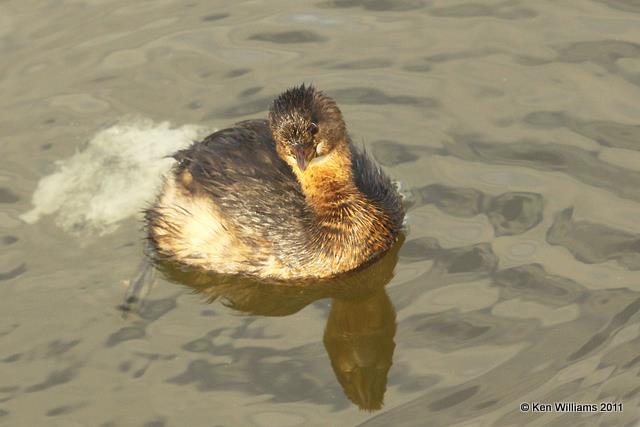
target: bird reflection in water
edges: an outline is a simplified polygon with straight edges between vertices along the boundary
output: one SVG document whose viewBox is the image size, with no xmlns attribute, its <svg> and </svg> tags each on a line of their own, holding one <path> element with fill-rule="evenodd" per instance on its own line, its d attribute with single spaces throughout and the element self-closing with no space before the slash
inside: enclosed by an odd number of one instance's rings
<svg viewBox="0 0 640 427">
<path fill-rule="evenodd" d="M 324 333 L 323 342 L 334 372 L 347 397 L 361 409 L 372 411 L 382 408 L 388 373 L 391 366 L 395 347 L 394 338 L 396 330 L 395 310 L 384 288 L 391 281 L 398 258 L 398 252 L 404 240 L 402 234 L 395 245 L 381 258 L 357 271 L 334 279 L 310 282 L 264 282 L 245 277 L 219 275 L 202 271 L 185 271 L 174 264 L 161 263 L 156 266 L 168 280 L 189 287 L 199 294 L 206 296 L 208 303 L 217 301 L 230 308 L 250 315 L 269 316 L 286 316 L 294 314 L 313 302 L 330 297 L 332 302 Z"/>
</svg>

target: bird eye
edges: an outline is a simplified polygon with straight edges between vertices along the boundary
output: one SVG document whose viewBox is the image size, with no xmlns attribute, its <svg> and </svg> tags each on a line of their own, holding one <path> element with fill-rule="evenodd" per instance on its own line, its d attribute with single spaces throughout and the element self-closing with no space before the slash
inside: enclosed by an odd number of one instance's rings
<svg viewBox="0 0 640 427">
<path fill-rule="evenodd" d="M 309 126 L 308 131 L 309 129 L 310 134 L 313 135 L 317 134 L 318 130 L 318 125 L 312 122 Z"/>
</svg>

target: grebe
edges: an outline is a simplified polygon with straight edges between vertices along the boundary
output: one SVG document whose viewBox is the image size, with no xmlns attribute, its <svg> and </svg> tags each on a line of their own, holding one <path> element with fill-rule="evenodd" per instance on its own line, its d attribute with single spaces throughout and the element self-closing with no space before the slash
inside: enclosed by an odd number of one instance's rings
<svg viewBox="0 0 640 427">
<path fill-rule="evenodd" d="M 357 268 L 379 257 L 393 245 L 402 227 L 404 212 L 401 198 L 391 181 L 371 159 L 350 141 L 341 112 L 333 100 L 322 92 L 304 84 L 285 91 L 273 101 L 267 120 L 247 120 L 215 133 L 174 154 L 176 163 L 167 177 L 157 199 L 144 215 L 153 258 L 227 274 L 237 274 L 285 280 L 328 278 Z"/>
</svg>

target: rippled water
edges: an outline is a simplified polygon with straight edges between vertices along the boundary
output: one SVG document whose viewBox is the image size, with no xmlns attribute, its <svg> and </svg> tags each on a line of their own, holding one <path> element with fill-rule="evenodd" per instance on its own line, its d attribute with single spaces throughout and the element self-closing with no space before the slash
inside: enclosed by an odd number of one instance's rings
<svg viewBox="0 0 640 427">
<path fill-rule="evenodd" d="M 66 1 L 13 2 L 0 2 L 0 314 L 0 424 L 14 426 L 53 425 L 122 426 L 300 425 L 443 426 L 463 425 L 612 426 L 635 425 L 640 421 L 640 151 L 640 7 L 635 0 L 500 1 L 342 0 L 310 2 Z M 123 318 L 118 307 L 142 257 L 142 235 L 137 215 L 168 165 L 163 156 L 207 132 L 246 118 L 263 117 L 273 95 L 301 81 L 311 82 L 338 99 L 355 141 L 363 143 L 392 176 L 402 182 L 409 206 L 407 239 L 379 263 L 344 282 L 306 289 L 229 282 L 220 278 L 193 277 L 165 268 L 137 312 Z M 623 402 L 623 413 L 521 413 L 520 402 Z"/>
</svg>

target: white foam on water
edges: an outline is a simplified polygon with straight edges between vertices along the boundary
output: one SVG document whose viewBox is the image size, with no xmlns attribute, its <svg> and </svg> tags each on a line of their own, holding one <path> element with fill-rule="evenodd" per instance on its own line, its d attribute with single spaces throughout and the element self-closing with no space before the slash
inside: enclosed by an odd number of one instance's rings
<svg viewBox="0 0 640 427">
<path fill-rule="evenodd" d="M 201 138 L 213 130 L 201 126 L 187 125 L 172 128 L 168 122 L 156 123 L 148 119 L 126 119 L 95 134 L 85 146 L 69 158 L 56 162 L 55 172 L 41 179 L 32 197 L 33 209 L 21 215 L 21 219 L 28 223 L 35 223 L 45 215 L 55 215 L 55 223 L 68 232 L 75 234 L 89 233 L 103 235 L 114 231 L 122 220 L 139 213 L 156 195 L 163 176 L 175 161 L 167 156 Z"/>
</svg>

